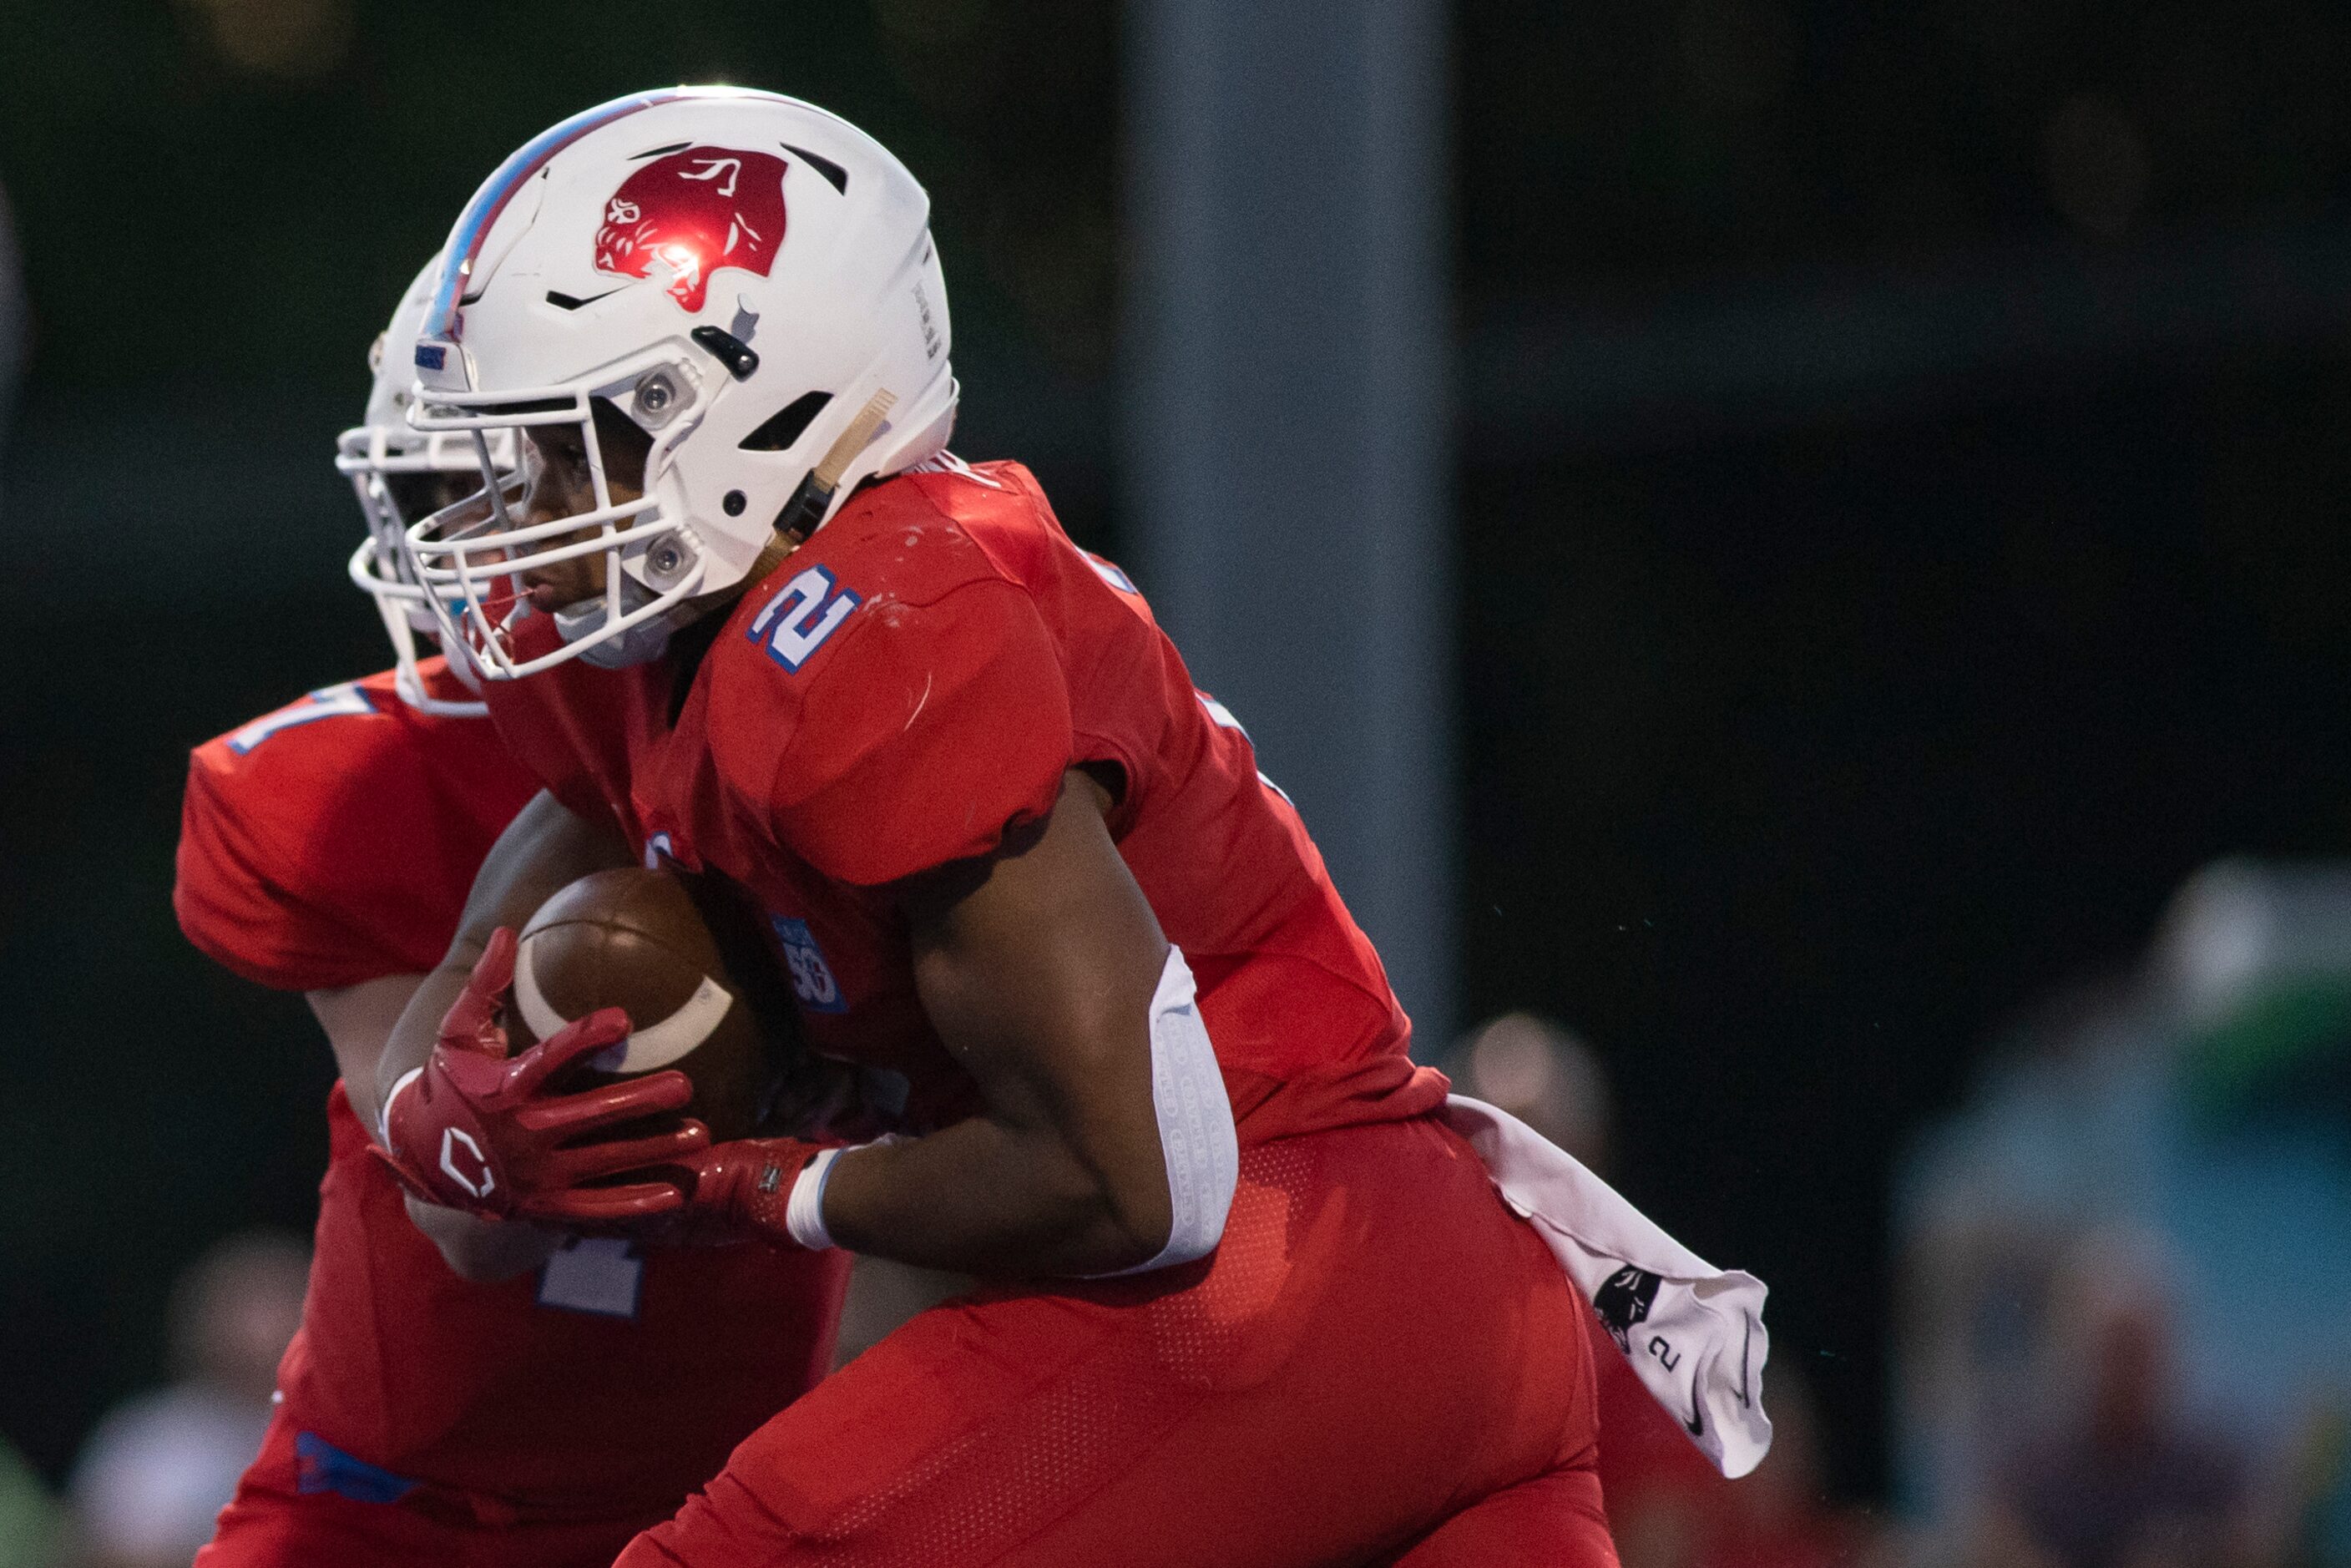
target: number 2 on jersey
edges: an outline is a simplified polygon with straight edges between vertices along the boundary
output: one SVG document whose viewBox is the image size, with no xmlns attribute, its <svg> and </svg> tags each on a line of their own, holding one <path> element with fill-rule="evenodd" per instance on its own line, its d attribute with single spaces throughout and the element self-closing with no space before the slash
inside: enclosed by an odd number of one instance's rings
<svg viewBox="0 0 2351 1568">
<path fill-rule="evenodd" d="M 797 672 L 862 601 L 855 592 L 840 587 L 828 569 L 814 565 L 796 576 L 752 620 L 746 633 L 753 642 L 764 642 L 768 655 L 789 671 Z"/>
</svg>

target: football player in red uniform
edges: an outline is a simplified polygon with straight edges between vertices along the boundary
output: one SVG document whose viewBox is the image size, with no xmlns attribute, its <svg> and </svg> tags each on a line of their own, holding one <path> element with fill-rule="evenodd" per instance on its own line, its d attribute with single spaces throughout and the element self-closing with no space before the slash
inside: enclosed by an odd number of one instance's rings
<svg viewBox="0 0 2351 1568">
<path fill-rule="evenodd" d="M 412 554 L 451 635 L 476 650 L 501 734 L 574 814 L 539 849 L 619 859 L 648 847 L 727 875 L 759 900 L 818 1048 L 905 1075 L 908 1137 L 844 1150 L 778 1138 L 712 1145 L 697 1123 L 597 1144 L 597 1132 L 677 1107 L 685 1086 L 656 1075 L 588 1097 L 549 1089 L 565 1053 L 477 1040 L 470 1015 L 504 981 L 524 904 L 484 893 L 386 1050 L 384 1145 L 419 1191 L 482 1217 L 641 1224 L 811 1251 L 844 1246 L 991 1281 L 917 1318 L 747 1439 L 705 1492 L 622 1554 L 627 1564 L 1614 1563 L 1594 1477 L 1591 1311 L 1535 1231 L 1499 1202 L 1475 1152 L 1437 1118 L 1446 1082 L 1406 1059 L 1407 1022 L 1289 801 L 1258 774 L 1249 738 L 1204 695 L 1123 571 L 1075 547 L 1020 465 L 966 466 L 943 450 L 954 409 L 946 302 L 921 188 L 888 152 L 838 119 L 787 99 L 729 89 L 680 89 L 611 103 L 559 126 L 510 158 L 460 217 L 417 354 L 420 429 L 527 437 L 528 494 L 460 507 L 410 530 Z"/>
<path fill-rule="evenodd" d="M 684 1252 L 506 1226 L 472 1256 L 484 1279 L 459 1279 L 404 1212 L 402 1189 L 365 1146 L 375 1113 L 377 1058 L 393 1019 L 445 949 L 485 855 L 538 787 L 501 748 L 475 694 L 438 658 L 418 658 L 409 617 L 424 612 L 378 546 L 397 540 L 397 517 L 481 486 L 471 441 L 427 446 L 400 418 L 408 377 L 380 377 L 366 425 L 345 435 L 341 464 L 359 484 L 372 529 L 353 567 L 382 603 L 400 661 L 393 671 L 319 691 L 198 747 L 189 773 L 174 903 L 184 931 L 206 954 L 259 985 L 305 993 L 329 1039 L 341 1077 L 328 1100 L 330 1145 L 303 1326 L 280 1368 L 280 1405 L 265 1446 L 198 1562 L 206 1568 L 465 1563 L 526 1568 L 600 1565 L 717 1470 L 733 1444 L 825 1372 L 845 1271 L 834 1257 L 753 1248 Z M 414 296 L 392 331 L 413 336 L 423 300 Z"/>
</svg>

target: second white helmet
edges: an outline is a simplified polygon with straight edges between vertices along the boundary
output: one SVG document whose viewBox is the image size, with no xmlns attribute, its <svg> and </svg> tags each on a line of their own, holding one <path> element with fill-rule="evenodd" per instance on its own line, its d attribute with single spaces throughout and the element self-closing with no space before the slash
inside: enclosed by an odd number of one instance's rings
<svg viewBox="0 0 2351 1568">
<path fill-rule="evenodd" d="M 394 651 L 396 691 L 410 706 L 433 714 L 480 717 L 486 710 L 479 701 L 437 697 L 428 690 L 418 667 L 419 637 L 438 637 L 440 631 L 403 548 L 406 528 L 450 502 L 481 487 L 482 473 L 471 436 L 454 434 L 428 435 L 411 428 L 407 416 L 415 380 L 410 361 L 440 267 L 437 255 L 418 274 L 370 351 L 371 390 L 362 422 L 338 435 L 336 466 L 352 484 L 368 529 L 349 560 L 349 576 L 377 605 Z M 501 432 L 489 443 L 495 465 L 502 474 L 514 469 L 516 443 L 511 433 Z M 468 686 L 477 682 L 462 645 L 450 648 L 449 665 Z"/>
<path fill-rule="evenodd" d="M 821 524 L 862 478 L 907 469 L 944 448 L 956 410 L 946 299 L 922 187 L 891 153 L 844 120 L 796 99 L 742 89 L 684 88 L 622 99 L 571 118 L 520 149 L 476 192 L 454 229 L 413 352 L 417 382 L 409 423 L 426 436 L 467 438 L 486 477 L 497 476 L 496 436 L 559 423 L 573 427 L 589 457 L 594 504 L 571 515 L 527 522 L 500 504 L 412 525 L 405 540 L 427 603 L 494 677 L 527 674 L 574 655 L 620 664 L 656 654 L 682 605 L 741 581 L 782 528 L 802 534 Z M 603 592 L 557 615 L 562 646 L 527 661 L 512 653 L 513 574 L 533 563 L 603 555 Z M 599 402 L 632 421 L 649 438 L 642 497 L 620 499 L 607 484 L 594 420 Z"/>
</svg>

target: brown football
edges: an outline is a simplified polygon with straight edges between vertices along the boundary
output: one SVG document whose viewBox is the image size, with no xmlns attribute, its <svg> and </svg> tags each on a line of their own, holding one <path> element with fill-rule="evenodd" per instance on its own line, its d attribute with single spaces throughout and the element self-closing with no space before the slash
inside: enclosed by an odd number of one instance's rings
<svg viewBox="0 0 2351 1568">
<path fill-rule="evenodd" d="M 518 1051 L 604 1006 L 624 1009 L 632 1026 L 629 1040 L 589 1059 L 586 1069 L 561 1085 L 568 1089 L 672 1068 L 685 1073 L 695 1091 L 686 1113 L 705 1122 L 716 1142 L 752 1134 L 776 1074 L 753 989 L 730 967 L 702 907 L 681 878 L 665 871 L 625 867 L 591 873 L 566 886 L 538 908 L 520 934 L 512 993 L 506 1019 L 511 1049 Z"/>
</svg>

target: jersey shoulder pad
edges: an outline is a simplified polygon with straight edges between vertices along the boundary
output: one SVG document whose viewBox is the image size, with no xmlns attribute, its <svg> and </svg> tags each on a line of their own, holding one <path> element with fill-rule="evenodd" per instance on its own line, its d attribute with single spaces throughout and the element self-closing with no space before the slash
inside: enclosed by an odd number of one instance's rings
<svg viewBox="0 0 2351 1568">
<path fill-rule="evenodd" d="M 1076 549 L 1034 476 L 1023 465 L 1008 460 L 920 470 L 907 476 L 907 483 L 944 516 L 953 519 L 967 540 L 987 557 L 996 573 L 1028 583 L 1051 572 L 1046 558 L 1054 551 Z"/>
<path fill-rule="evenodd" d="M 741 605 L 712 653 L 711 747 L 722 779 L 792 852 L 836 881 L 871 886 L 994 849 L 1008 825 L 1050 811 L 1072 750 L 1070 708 L 1058 648 L 1035 601 L 957 522 L 902 481 L 877 487 L 884 504 L 839 517 Z"/>
</svg>

